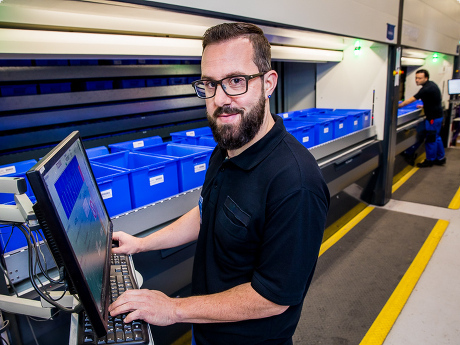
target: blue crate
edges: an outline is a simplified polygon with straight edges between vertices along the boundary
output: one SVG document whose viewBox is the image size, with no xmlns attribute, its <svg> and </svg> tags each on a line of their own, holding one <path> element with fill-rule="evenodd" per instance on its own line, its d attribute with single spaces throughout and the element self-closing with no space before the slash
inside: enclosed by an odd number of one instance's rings
<svg viewBox="0 0 460 345">
<path fill-rule="evenodd" d="M 146 86 L 149 87 L 166 86 L 168 85 L 168 81 L 167 78 L 148 78 L 150 79 L 146 79 Z"/>
<path fill-rule="evenodd" d="M 69 82 L 66 82 L 62 83 L 43 83 L 39 84 L 40 93 L 42 94 L 59 93 L 64 93 L 71 92 L 71 83 Z"/>
<path fill-rule="evenodd" d="M 97 81 L 86 81 L 84 84 L 85 90 L 88 91 L 104 90 L 108 90 L 113 89 L 113 81 L 111 80 L 101 80 Z"/>
<path fill-rule="evenodd" d="M 203 183 L 206 172 L 213 149 L 212 147 L 172 143 L 166 143 L 164 144 L 147 147 L 140 149 L 136 152 L 180 159 L 179 160 L 178 172 L 179 184 L 179 191 L 182 192 L 201 186 Z"/>
<path fill-rule="evenodd" d="M 192 77 L 188 77 L 187 82 L 189 84 L 190 84 L 195 81 L 200 79 L 202 77 L 198 76 L 190 76 Z"/>
<path fill-rule="evenodd" d="M 141 88 L 146 86 L 145 79 L 126 79 L 119 81 L 119 87 L 124 89 L 129 88 Z"/>
<path fill-rule="evenodd" d="M 138 64 L 143 65 L 157 65 L 161 63 L 161 60 L 157 59 L 139 59 L 138 62 Z"/>
<path fill-rule="evenodd" d="M 171 85 L 178 85 L 187 84 L 188 82 L 188 78 L 186 77 L 170 77 L 172 78 L 168 78 L 168 84 Z"/>
<path fill-rule="evenodd" d="M 212 131 L 210 127 L 200 127 L 202 128 L 191 129 L 189 130 L 170 133 L 172 140 L 172 141 L 176 142 L 178 141 L 185 140 L 189 144 L 198 145 L 199 143 L 199 138 L 206 135 L 208 136 L 211 135 L 212 137 Z"/>
<path fill-rule="evenodd" d="M 285 126 L 287 131 L 293 135 L 298 141 L 308 148 L 315 146 L 317 141 L 316 138 L 315 124 L 306 122 L 291 120 L 293 121 L 285 121 Z"/>
<path fill-rule="evenodd" d="M 363 109 L 336 109 L 332 112 L 335 113 L 339 113 L 349 115 L 354 115 L 355 119 L 353 121 L 353 125 L 351 128 L 350 132 L 356 131 L 370 126 L 371 122 L 371 110 Z M 352 119 L 348 121 L 352 122 Z M 361 116 L 361 119 L 358 118 Z"/>
<path fill-rule="evenodd" d="M 334 126 L 334 120 L 330 118 L 331 119 L 323 118 L 311 114 L 309 115 L 302 115 L 295 117 L 295 120 L 315 124 L 315 130 L 316 138 L 315 145 L 319 145 L 334 139 L 334 132 L 333 134 Z"/>
<path fill-rule="evenodd" d="M 25 179 L 27 183 L 27 191 L 26 193 L 29 197 L 33 197 L 33 193 L 29 183 L 26 177 L 26 172 L 33 166 L 38 162 L 34 159 L 19 162 L 0 166 L 0 177 L 21 177 Z M 0 204 L 10 202 L 15 200 L 13 194 L 5 193 L 0 193 Z"/>
<path fill-rule="evenodd" d="M 130 190 L 129 175 L 129 171 L 107 166 L 100 165 L 94 162 L 91 162 L 91 167 L 108 213 L 110 217 L 126 212 L 132 209 L 131 195 Z"/>
<path fill-rule="evenodd" d="M 14 59 L 0 59 L 0 66 L 9 66 L 7 67 L 15 66 L 19 67 L 26 66 L 32 66 L 32 60 Z"/>
<path fill-rule="evenodd" d="M 336 139 L 346 135 L 350 133 L 348 115 L 344 114 L 339 114 L 333 113 L 329 114 L 327 113 L 325 114 L 317 114 L 311 115 L 309 116 L 314 116 L 315 118 L 332 121 L 333 137 L 332 135 L 333 139 Z"/>
<path fill-rule="evenodd" d="M 117 143 L 108 145 L 109 148 L 111 153 L 112 153 L 129 150 L 127 151 L 136 151 L 136 150 L 146 146 L 150 146 L 154 145 L 161 144 L 163 143 L 162 138 L 159 136 L 153 136 L 151 137 L 143 138 L 134 140 Z"/>
<path fill-rule="evenodd" d="M 35 84 L 26 84 L 24 85 L 8 85 L 0 86 L 0 93 L 2 97 L 19 96 L 32 95 L 36 95 L 37 93 L 37 85 Z"/>
<path fill-rule="evenodd" d="M 217 144 L 212 135 L 208 136 L 209 135 L 204 135 L 206 136 L 201 136 L 198 141 L 198 145 L 202 146 L 206 146 L 215 147 Z"/>
<path fill-rule="evenodd" d="M 134 152 L 124 151 L 102 156 L 91 158 L 91 162 L 101 165 L 118 168 L 129 172 L 129 178 L 131 202 L 133 208 L 137 208 L 177 194 L 179 192 L 178 175 L 178 160 L 170 157 L 147 155 Z"/>
<path fill-rule="evenodd" d="M 52 59 L 48 60 L 35 60 L 36 67 L 37 66 L 68 66 L 69 64 L 68 60 L 55 59 Z"/>
<path fill-rule="evenodd" d="M 69 60 L 69 64 L 72 66 L 82 66 L 97 65 L 99 64 L 99 60 L 95 59 L 76 59 L 74 60 Z"/>
<path fill-rule="evenodd" d="M 105 155 L 109 154 L 108 148 L 104 146 L 100 146 L 98 147 L 97 147 L 86 149 L 87 156 L 90 158 L 96 157 L 98 156 Z"/>
</svg>

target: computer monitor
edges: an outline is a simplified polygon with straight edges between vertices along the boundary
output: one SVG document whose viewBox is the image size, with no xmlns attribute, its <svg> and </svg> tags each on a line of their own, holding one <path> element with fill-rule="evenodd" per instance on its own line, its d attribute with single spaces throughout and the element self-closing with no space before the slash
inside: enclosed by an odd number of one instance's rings
<svg viewBox="0 0 460 345">
<path fill-rule="evenodd" d="M 104 336 L 107 332 L 107 325 L 110 281 L 110 262 L 112 235 L 112 224 L 99 191 L 78 131 L 74 131 L 63 140 L 26 173 L 36 199 L 34 209 L 57 265 L 64 268 L 72 286 L 86 313 L 98 336 Z"/>
<path fill-rule="evenodd" d="M 460 94 L 460 79 L 450 79 L 452 80 L 448 80 L 448 94 L 451 95 L 456 95 Z"/>
</svg>

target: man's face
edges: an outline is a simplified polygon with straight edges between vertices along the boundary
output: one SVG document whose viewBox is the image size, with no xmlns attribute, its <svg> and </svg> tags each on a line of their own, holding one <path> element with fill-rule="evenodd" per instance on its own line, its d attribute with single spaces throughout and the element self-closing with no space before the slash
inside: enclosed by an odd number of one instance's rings
<svg viewBox="0 0 460 345">
<path fill-rule="evenodd" d="M 258 77 L 248 81 L 248 92 L 238 96 L 227 96 L 221 86 L 217 86 L 215 97 L 206 100 L 207 116 L 216 141 L 220 147 L 229 150 L 234 150 L 240 148 L 252 140 L 259 130 L 264 120 L 265 112 L 265 99 L 263 89 L 263 77 Z M 207 46 L 202 56 L 202 79 L 219 80 L 226 77 L 240 75 L 248 75 L 260 73 L 252 59 L 253 51 L 252 45 L 247 38 L 236 38 L 228 41 Z"/>
<path fill-rule="evenodd" d="M 428 79 L 425 75 L 424 73 L 416 73 L 415 79 L 416 83 L 417 87 L 418 86 L 422 85 L 426 83 Z"/>
</svg>

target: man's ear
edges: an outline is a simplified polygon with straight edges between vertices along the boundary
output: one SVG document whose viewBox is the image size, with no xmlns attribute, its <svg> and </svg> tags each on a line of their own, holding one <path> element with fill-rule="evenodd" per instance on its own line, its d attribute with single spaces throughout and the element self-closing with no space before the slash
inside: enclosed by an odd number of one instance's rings
<svg viewBox="0 0 460 345">
<path fill-rule="evenodd" d="M 264 84 L 265 95 L 265 99 L 270 98 L 268 97 L 272 95 L 277 84 L 278 79 L 278 75 L 276 71 L 272 70 L 271 70 L 265 74 L 264 80 L 265 86 Z"/>
</svg>

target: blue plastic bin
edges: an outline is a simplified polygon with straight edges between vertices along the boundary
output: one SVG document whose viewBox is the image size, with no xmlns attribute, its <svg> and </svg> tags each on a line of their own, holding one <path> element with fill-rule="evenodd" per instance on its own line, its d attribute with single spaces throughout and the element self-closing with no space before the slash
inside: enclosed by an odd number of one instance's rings
<svg viewBox="0 0 460 345">
<path fill-rule="evenodd" d="M 111 153 L 119 152 L 128 150 L 129 151 L 135 151 L 140 148 L 147 146 L 157 145 L 158 144 L 162 144 L 163 142 L 161 137 L 159 136 L 153 136 L 151 137 L 143 138 L 134 140 L 117 143 L 108 145 L 109 149 Z"/>
<path fill-rule="evenodd" d="M 113 89 L 113 81 L 111 80 L 101 80 L 97 81 L 86 81 L 84 84 L 85 90 L 88 91 L 104 90 L 108 90 Z"/>
<path fill-rule="evenodd" d="M 172 143 L 165 143 L 165 144 L 146 147 L 138 150 L 137 152 L 179 159 L 178 171 L 179 185 L 179 191 L 182 192 L 201 186 L 203 184 L 210 157 L 213 150 L 212 147 Z"/>
<path fill-rule="evenodd" d="M 124 89 L 127 88 L 139 88 L 144 87 L 146 86 L 145 79 L 124 79 L 126 80 L 121 80 L 119 83 L 119 87 Z"/>
<path fill-rule="evenodd" d="M 188 82 L 188 78 L 186 77 L 172 77 L 168 79 L 168 84 L 171 85 L 178 85 L 187 84 Z"/>
<path fill-rule="evenodd" d="M 202 146 L 206 146 L 215 147 L 217 144 L 212 135 L 210 136 L 205 135 L 205 136 L 200 137 L 198 141 L 198 145 Z"/>
<path fill-rule="evenodd" d="M 91 162 L 91 167 L 97 183 L 100 192 L 105 204 L 108 213 L 110 217 L 126 212 L 132 209 L 131 195 L 130 190 L 129 175 L 129 171 L 107 166 L 100 165 L 94 162 Z"/>
<path fill-rule="evenodd" d="M 104 146 L 100 146 L 98 147 L 97 147 L 86 149 L 87 156 L 90 158 L 96 157 L 98 156 L 105 155 L 109 154 L 108 148 Z"/>
<path fill-rule="evenodd" d="M 95 59 L 76 59 L 72 60 L 69 60 L 69 64 L 72 66 L 84 66 L 93 65 L 97 65 L 99 64 L 99 60 Z"/>
<path fill-rule="evenodd" d="M 0 166 L 0 177 L 21 177 L 25 179 L 27 183 L 27 190 L 26 194 L 30 197 L 34 195 L 26 176 L 26 172 L 34 165 L 38 162 L 33 159 L 28 160 L 6 165 Z M 6 203 L 14 201 L 14 195 L 7 193 L 0 193 L 0 204 Z"/>
<path fill-rule="evenodd" d="M 146 79 L 146 86 L 149 87 L 166 86 L 168 85 L 168 81 L 167 78 L 148 78 L 150 79 Z"/>
<path fill-rule="evenodd" d="M 350 133 L 349 128 L 349 126 L 348 115 L 342 114 L 334 114 L 336 113 L 329 114 L 325 113 L 327 114 L 313 115 L 309 115 L 324 120 L 328 120 L 332 121 L 332 127 L 333 133 L 332 138 L 335 139 L 339 138 L 346 135 Z"/>
<path fill-rule="evenodd" d="M 137 208 L 177 194 L 179 192 L 177 159 L 142 154 L 135 152 L 124 151 L 97 157 L 91 159 L 92 163 L 122 169 L 129 171 L 129 179 L 131 202 L 133 208 Z"/>
<path fill-rule="evenodd" d="M 25 85 L 10 85 L 0 86 L 0 92 L 2 97 L 18 96 L 31 95 L 36 95 L 37 93 L 37 85 L 35 84 L 27 84 Z"/>
<path fill-rule="evenodd" d="M 315 146 L 316 142 L 315 124 L 299 121 L 292 120 L 294 121 L 285 121 L 285 126 L 287 131 L 293 135 L 298 141 L 308 148 Z"/>
<path fill-rule="evenodd" d="M 210 127 L 201 127 L 203 128 L 198 128 L 189 130 L 170 133 L 171 137 L 174 142 L 180 141 L 186 139 L 188 144 L 197 145 L 199 144 L 199 138 L 203 136 L 212 136 L 212 131 Z"/>
<path fill-rule="evenodd" d="M 71 92 L 71 83 L 69 82 L 66 82 L 62 83 L 47 83 L 39 84 L 39 86 L 41 94 L 60 93 L 66 93 Z"/>
<path fill-rule="evenodd" d="M 35 60 L 36 67 L 37 66 L 68 66 L 69 64 L 68 60 L 56 59 L 52 59 L 48 60 Z"/>
<path fill-rule="evenodd" d="M 319 145 L 329 141 L 333 140 L 333 134 L 334 119 L 329 118 L 329 119 L 316 116 L 308 115 L 303 115 L 295 117 L 295 121 L 301 121 L 309 123 L 315 124 L 315 130 L 316 138 L 315 145 Z"/>
</svg>

